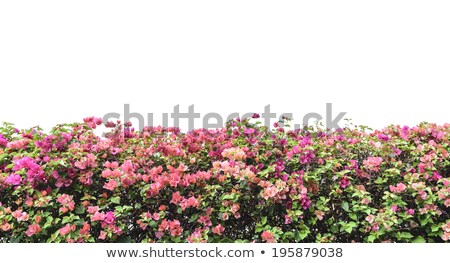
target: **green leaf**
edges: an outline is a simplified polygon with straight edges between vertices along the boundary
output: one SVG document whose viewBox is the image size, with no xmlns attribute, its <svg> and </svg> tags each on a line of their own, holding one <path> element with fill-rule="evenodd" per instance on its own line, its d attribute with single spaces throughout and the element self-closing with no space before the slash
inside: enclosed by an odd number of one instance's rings
<svg viewBox="0 0 450 263">
<path fill-rule="evenodd" d="M 415 243 L 426 243 L 426 240 L 421 236 L 416 237 L 412 242 Z"/>
<path fill-rule="evenodd" d="M 116 211 L 119 213 L 123 213 L 123 207 L 121 206 L 116 206 L 115 208 L 115 212 Z"/>
<path fill-rule="evenodd" d="M 348 203 L 344 201 L 341 205 L 341 206 L 344 210 L 344 211 L 348 212 L 349 210 L 349 204 Z"/>
<path fill-rule="evenodd" d="M 77 206 L 75 209 L 75 213 L 78 214 L 84 214 L 85 212 L 85 208 L 81 205 Z"/>
<path fill-rule="evenodd" d="M 124 212 L 128 212 L 133 210 L 133 207 L 131 206 L 125 205 L 123 206 L 122 207 Z"/>
<path fill-rule="evenodd" d="M 68 223 L 73 221 L 73 218 L 68 216 L 67 216 L 63 217 L 63 218 L 61 223 L 64 224 Z"/>
<path fill-rule="evenodd" d="M 345 227 L 344 229 L 347 233 L 351 233 L 353 231 L 353 227 L 349 226 Z"/>
<path fill-rule="evenodd" d="M 267 222 L 267 216 L 266 218 L 265 216 L 261 218 L 261 225 L 265 225 Z"/>
<path fill-rule="evenodd" d="M 116 197 L 112 197 L 111 199 L 111 203 L 116 204 L 120 204 L 120 202 L 121 198 L 117 196 Z"/>
<path fill-rule="evenodd" d="M 194 214 L 190 217 L 189 222 L 190 223 L 196 222 L 199 216 L 199 214 Z"/>
<path fill-rule="evenodd" d="M 128 237 L 124 235 L 118 239 L 117 242 L 120 243 L 131 243 L 134 241 L 130 238 L 132 237 Z"/>
<path fill-rule="evenodd" d="M 233 243 L 233 240 L 227 237 L 225 237 L 221 239 L 217 242 L 220 243 Z"/>
<path fill-rule="evenodd" d="M 377 184 L 383 184 L 384 182 L 383 178 L 382 177 L 378 177 L 374 182 Z"/>
<path fill-rule="evenodd" d="M 150 220 L 149 225 L 151 228 L 155 228 L 158 227 L 158 223 L 155 221 L 151 221 Z"/>
<path fill-rule="evenodd" d="M 293 239 L 294 237 L 294 233 L 292 232 L 286 232 L 283 234 L 283 238 L 288 239 Z"/>
<path fill-rule="evenodd" d="M 43 227 L 44 229 L 49 227 L 51 226 L 53 221 L 53 217 L 52 216 L 48 216 L 50 217 L 47 217 L 46 222 Z"/>
<path fill-rule="evenodd" d="M 20 243 L 21 240 L 24 235 L 22 232 L 21 234 L 15 237 L 13 235 L 10 242 L 13 243 Z"/>
<path fill-rule="evenodd" d="M 357 226 L 357 223 L 352 221 L 348 223 L 348 226 L 354 227 L 353 228 Z"/>
<path fill-rule="evenodd" d="M 369 235 L 367 239 L 369 243 L 370 242 L 374 242 L 376 238 L 376 236 L 371 234 L 372 235 Z"/>
<path fill-rule="evenodd" d="M 436 232 L 439 231 L 440 227 L 436 225 L 435 225 L 431 226 L 431 228 L 432 232 Z"/>
<path fill-rule="evenodd" d="M 299 233 L 300 240 L 302 240 L 306 238 L 310 232 L 307 228 L 306 230 L 304 230 L 300 232 Z"/>
<path fill-rule="evenodd" d="M 419 219 L 420 225 L 423 226 L 427 225 L 429 222 L 429 216 L 426 217 L 422 219 Z"/>
<path fill-rule="evenodd" d="M 400 235 L 401 238 L 404 239 L 410 239 L 414 237 L 413 235 L 408 232 L 401 232 Z"/>
<path fill-rule="evenodd" d="M 222 196 L 221 199 L 222 200 L 233 200 L 235 198 L 235 194 L 226 194 Z"/>
</svg>

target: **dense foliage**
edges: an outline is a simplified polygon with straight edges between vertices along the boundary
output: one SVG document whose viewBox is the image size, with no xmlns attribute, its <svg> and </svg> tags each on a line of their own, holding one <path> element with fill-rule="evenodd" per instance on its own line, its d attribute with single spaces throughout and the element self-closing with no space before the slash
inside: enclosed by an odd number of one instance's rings
<svg viewBox="0 0 450 263">
<path fill-rule="evenodd" d="M 379 131 L 372 131 L 360 126 L 329 132 L 316 127 L 293 131 L 289 131 L 277 126 L 271 130 L 254 120 L 236 120 L 229 122 L 225 128 L 215 131 L 197 130 L 183 134 L 176 128 L 147 127 L 141 132 L 134 131 L 129 124 L 111 123 L 105 124 L 110 130 L 105 137 L 95 136 L 94 129 L 103 122 L 96 118 L 86 118 L 82 124 L 58 125 L 47 135 L 37 128 L 19 131 L 7 123 L 0 130 L 0 241 L 5 242 L 442 242 L 450 240 L 450 166 L 449 151 L 450 125 L 421 124 L 416 127 L 391 126 Z"/>
</svg>

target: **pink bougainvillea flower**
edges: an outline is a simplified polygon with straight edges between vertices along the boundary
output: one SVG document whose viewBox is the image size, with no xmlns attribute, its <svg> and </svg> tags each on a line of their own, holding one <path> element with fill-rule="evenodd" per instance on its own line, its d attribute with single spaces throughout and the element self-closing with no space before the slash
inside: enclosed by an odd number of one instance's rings
<svg viewBox="0 0 450 263">
<path fill-rule="evenodd" d="M 164 232 L 169 229 L 169 223 L 167 219 L 163 219 L 159 225 L 158 227 L 158 231 L 160 232 Z"/>
<path fill-rule="evenodd" d="M 262 197 L 267 200 L 270 198 L 271 198 L 275 197 L 278 192 L 278 191 L 277 187 L 273 186 L 269 186 L 271 187 L 268 187 L 263 190 Z"/>
<path fill-rule="evenodd" d="M 2 231 L 6 232 L 12 229 L 12 227 L 9 223 L 5 223 L 1 225 L 0 228 Z"/>
<path fill-rule="evenodd" d="M 450 198 L 447 198 L 444 203 L 445 206 L 448 207 L 450 206 Z"/>
<path fill-rule="evenodd" d="M 425 173 L 425 169 L 426 165 L 423 163 L 419 163 L 418 166 L 420 173 Z"/>
<path fill-rule="evenodd" d="M 377 172 L 379 171 L 381 163 L 382 163 L 383 159 L 380 157 L 368 157 L 367 159 L 363 161 L 363 164 L 366 169 L 370 171 Z"/>
<path fill-rule="evenodd" d="M 371 214 L 369 215 L 364 219 L 371 224 L 374 222 L 375 216 Z"/>
<path fill-rule="evenodd" d="M 229 148 L 224 150 L 223 149 L 222 156 L 231 159 L 229 160 L 234 160 L 238 161 L 242 160 L 246 158 L 246 154 L 245 153 L 242 149 L 232 147 L 234 148 Z"/>
<path fill-rule="evenodd" d="M 81 170 L 84 170 L 88 168 L 93 168 L 97 167 L 97 163 L 96 161 L 97 157 L 93 154 L 92 153 L 88 153 L 85 157 L 83 157 L 78 161 L 75 162 L 75 167 L 76 167 Z"/>
<path fill-rule="evenodd" d="M 206 227 L 212 226 L 212 224 L 211 220 L 209 216 L 203 216 L 201 215 L 198 220 L 198 222 L 202 224 Z"/>
<path fill-rule="evenodd" d="M 89 214 L 95 214 L 99 209 L 99 207 L 97 206 L 88 206 L 87 211 Z"/>
<path fill-rule="evenodd" d="M 103 166 L 110 169 L 117 169 L 119 166 L 118 162 L 112 162 L 106 161 L 108 162 L 105 162 Z"/>
<path fill-rule="evenodd" d="M 345 189 L 347 187 L 350 185 L 350 181 L 347 176 L 346 177 L 345 174 L 339 183 L 340 187 Z"/>
<path fill-rule="evenodd" d="M 222 213 L 221 218 L 223 218 L 221 219 L 225 221 L 229 219 L 229 217 L 228 213 Z"/>
<path fill-rule="evenodd" d="M 105 231 L 101 230 L 98 238 L 101 240 L 105 240 L 106 238 L 107 233 Z"/>
<path fill-rule="evenodd" d="M 240 209 L 240 205 L 237 203 L 235 203 L 231 206 L 230 211 L 233 213 L 238 213 L 236 212 Z"/>
<path fill-rule="evenodd" d="M 75 231 L 76 227 L 75 225 L 66 224 L 65 226 L 59 229 L 59 231 L 60 235 L 64 236 L 67 235 L 73 231 Z"/>
<path fill-rule="evenodd" d="M 118 184 L 116 180 L 112 179 L 111 179 L 106 183 L 104 184 L 103 188 L 111 191 L 114 191 L 115 188 L 118 187 Z"/>
<path fill-rule="evenodd" d="M 7 143 L 6 147 L 10 149 L 24 149 L 29 145 L 30 141 L 28 138 L 25 139 L 13 141 Z"/>
<path fill-rule="evenodd" d="M 0 134 L 0 146 L 7 146 L 8 144 L 8 140 L 2 135 L 4 134 Z"/>
<path fill-rule="evenodd" d="M 56 187 L 59 188 L 63 187 L 63 186 L 67 187 L 71 185 L 72 181 L 71 179 L 58 178 L 55 184 Z"/>
<path fill-rule="evenodd" d="M 174 221 L 169 221 L 169 229 L 170 235 L 176 237 L 176 236 L 180 236 L 183 230 L 179 221 L 177 220 L 172 220 Z"/>
<path fill-rule="evenodd" d="M 160 239 L 164 236 L 164 232 L 157 231 L 156 233 L 155 231 L 155 237 L 159 239 Z"/>
<path fill-rule="evenodd" d="M 72 196 L 65 194 L 61 194 L 63 195 L 58 196 L 57 200 L 62 206 L 59 210 L 63 213 L 65 213 L 70 210 L 71 211 L 73 211 L 75 207 L 75 203 Z"/>
<path fill-rule="evenodd" d="M 379 229 L 379 224 L 378 223 L 374 223 L 372 227 L 372 231 L 377 232 Z"/>
<path fill-rule="evenodd" d="M 426 191 L 422 190 L 419 190 L 418 193 L 420 197 L 422 200 L 426 200 L 428 195 Z"/>
<path fill-rule="evenodd" d="M 288 215 L 285 215 L 284 218 L 285 218 L 285 222 L 283 222 L 287 225 L 292 223 L 292 217 Z"/>
<path fill-rule="evenodd" d="M 202 243 L 206 242 L 203 237 L 203 234 L 201 230 L 199 229 L 195 229 L 193 233 L 187 237 L 187 241 L 190 243 Z"/>
<path fill-rule="evenodd" d="M 132 162 L 130 161 L 125 161 L 120 167 L 122 171 L 124 171 L 126 173 L 130 173 L 134 172 L 134 168 Z"/>
<path fill-rule="evenodd" d="M 12 211 L 12 216 L 17 219 L 18 222 L 24 221 L 28 221 L 29 219 L 29 214 L 26 212 L 22 212 L 21 210 L 17 210 L 13 212 Z"/>
<path fill-rule="evenodd" d="M 450 221 L 448 221 L 448 222 L 442 225 L 442 227 L 441 227 L 443 231 L 448 232 L 450 233 Z"/>
<path fill-rule="evenodd" d="M 391 192 L 396 193 L 401 193 L 405 191 L 406 189 L 406 185 L 402 183 L 399 183 L 395 186 L 390 185 L 389 188 Z"/>
<path fill-rule="evenodd" d="M 149 217 L 156 221 L 160 220 L 160 214 L 155 212 L 156 213 L 151 214 L 151 217 Z"/>
<path fill-rule="evenodd" d="M 314 214 L 315 214 L 319 221 L 323 220 L 323 218 L 325 214 L 323 211 L 315 210 Z"/>
<path fill-rule="evenodd" d="M 213 233 L 218 235 L 222 235 L 223 231 L 224 233 L 225 228 L 226 227 L 224 227 L 220 224 L 218 224 L 218 225 L 212 228 L 212 231 Z"/>
<path fill-rule="evenodd" d="M 276 243 L 276 241 L 274 235 L 269 231 L 266 230 L 262 232 L 261 237 L 265 242 L 270 243 Z"/>
<path fill-rule="evenodd" d="M 101 212 L 97 212 L 99 211 L 95 212 L 91 219 L 92 222 L 99 221 L 104 221 L 106 217 L 105 213 Z"/>
<path fill-rule="evenodd" d="M 393 205 L 392 204 L 391 209 L 393 212 L 397 212 L 398 208 L 398 206 L 397 205 Z"/>
<path fill-rule="evenodd" d="M 41 232 L 41 228 L 38 223 L 37 225 L 36 223 L 34 224 L 29 225 L 29 226 L 26 232 L 24 233 L 29 237 L 30 237 L 40 232 Z"/>
<path fill-rule="evenodd" d="M 90 225 L 88 223 L 84 222 L 82 227 L 79 232 L 81 236 L 82 235 L 86 235 L 90 233 Z"/>
<path fill-rule="evenodd" d="M 176 192 L 172 194 L 172 198 L 170 202 L 171 203 L 175 204 L 179 204 L 180 202 L 184 200 L 184 197 L 181 196 L 179 191 Z"/>
<path fill-rule="evenodd" d="M 368 204 L 371 202 L 368 198 L 364 198 L 361 200 L 361 204 L 367 205 Z"/>
<path fill-rule="evenodd" d="M 36 216 L 35 219 L 34 219 L 37 224 L 39 224 L 42 219 L 42 216 Z"/>
<path fill-rule="evenodd" d="M 184 200 L 180 202 L 180 205 L 183 211 L 188 208 L 191 207 L 198 207 L 200 204 L 198 200 L 194 197 L 190 197 L 190 198 Z"/>
<path fill-rule="evenodd" d="M 443 182 L 444 187 L 446 187 L 450 186 L 450 180 L 448 179 L 444 179 Z"/>
</svg>

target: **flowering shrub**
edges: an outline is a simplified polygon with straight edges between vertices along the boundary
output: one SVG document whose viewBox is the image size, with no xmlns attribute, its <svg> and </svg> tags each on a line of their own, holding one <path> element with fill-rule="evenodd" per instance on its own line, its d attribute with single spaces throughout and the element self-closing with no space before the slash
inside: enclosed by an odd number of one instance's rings
<svg viewBox="0 0 450 263">
<path fill-rule="evenodd" d="M 200 129 L 183 134 L 176 128 L 147 127 L 139 133 L 128 124 L 106 123 L 110 130 L 103 139 L 92 132 L 102 121 L 96 118 L 85 118 L 84 123 L 55 126 L 48 135 L 38 129 L 18 130 L 6 123 L 0 130 L 0 241 L 5 242 L 444 242 L 450 239 L 450 166 L 449 151 L 450 125 L 422 124 L 416 127 L 391 126 L 379 131 L 367 131 L 363 126 L 328 132 L 317 127 L 293 131 L 287 131 L 277 125 L 273 131 L 247 119 L 230 121 L 225 128 L 213 131 Z"/>
</svg>

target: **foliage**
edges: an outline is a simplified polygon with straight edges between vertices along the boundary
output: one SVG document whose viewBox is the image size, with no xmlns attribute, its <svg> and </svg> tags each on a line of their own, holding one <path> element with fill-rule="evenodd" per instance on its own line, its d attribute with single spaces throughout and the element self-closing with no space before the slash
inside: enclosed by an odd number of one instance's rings
<svg viewBox="0 0 450 263">
<path fill-rule="evenodd" d="M 38 128 L 19 131 L 9 123 L 0 128 L 0 241 L 7 242 L 445 242 L 450 238 L 450 178 L 449 139 L 450 125 L 421 124 L 416 127 L 390 126 L 382 130 L 367 131 L 365 127 L 347 128 L 331 132 L 317 127 L 306 127 L 302 130 L 288 131 L 276 125 L 272 130 L 248 119 L 230 121 L 225 128 L 213 131 L 200 129 L 184 133 L 175 128 L 147 127 L 138 133 L 128 124 L 106 123 L 110 130 L 104 139 L 95 135 L 94 130 L 103 121 L 90 117 L 79 123 L 55 126 L 48 135 Z"/>
</svg>

